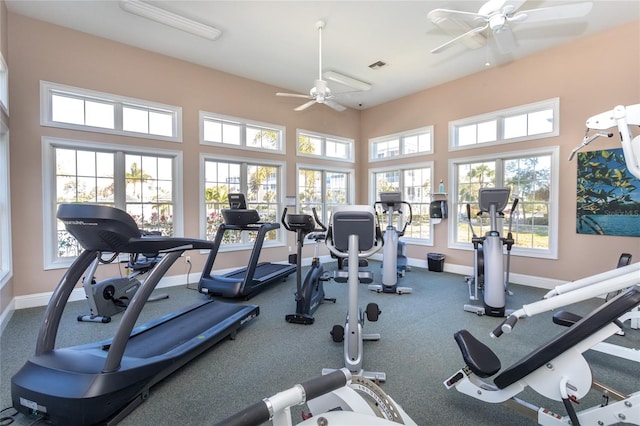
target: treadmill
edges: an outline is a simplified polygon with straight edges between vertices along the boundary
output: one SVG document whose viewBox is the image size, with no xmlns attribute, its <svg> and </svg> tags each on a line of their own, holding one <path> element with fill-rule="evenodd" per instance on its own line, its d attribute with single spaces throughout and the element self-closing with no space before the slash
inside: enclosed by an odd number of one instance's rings
<svg viewBox="0 0 640 426">
<path fill-rule="evenodd" d="M 222 210 L 224 223 L 219 226 L 216 232 L 212 248 L 205 264 L 198 287 L 199 291 L 208 295 L 226 298 L 249 298 L 265 287 L 279 280 L 283 280 L 296 271 L 296 264 L 281 263 L 258 262 L 265 237 L 267 233 L 280 227 L 278 222 L 270 223 L 260 222 L 260 217 L 256 209 L 247 209 L 244 194 L 238 193 L 228 194 L 229 203 L 231 208 Z M 247 231 L 253 231 L 257 233 L 247 266 L 221 275 L 211 275 L 213 266 L 225 233 L 232 230 Z"/>
<path fill-rule="evenodd" d="M 143 236 L 132 217 L 122 210 L 106 206 L 83 204 L 61 204 L 56 215 L 84 249 L 61 279 L 50 300 L 37 339 L 35 353 L 11 379 L 12 404 L 15 409 L 28 415 L 42 415 L 49 422 L 66 426 L 104 424 L 116 424 L 148 398 L 151 387 L 217 343 L 228 337 L 233 338 L 240 327 L 259 315 L 259 306 L 225 303 L 208 299 L 160 317 L 134 329 L 135 324 L 148 298 L 169 267 L 187 250 L 212 249 L 212 243 L 205 240 L 156 236 Z M 56 350 L 55 341 L 64 308 L 72 291 L 99 252 L 124 253 L 140 253 L 157 252 L 165 254 L 132 298 L 112 339 Z"/>
</svg>

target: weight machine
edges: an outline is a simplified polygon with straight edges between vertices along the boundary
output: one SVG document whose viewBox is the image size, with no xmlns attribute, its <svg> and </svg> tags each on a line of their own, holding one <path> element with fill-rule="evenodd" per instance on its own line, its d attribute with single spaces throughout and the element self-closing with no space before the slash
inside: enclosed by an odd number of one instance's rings
<svg viewBox="0 0 640 426">
<path fill-rule="evenodd" d="M 257 426 L 269 421 L 275 426 L 292 426 L 291 407 L 301 405 L 306 402 L 312 413 L 297 425 L 299 426 L 316 426 L 320 425 L 343 426 L 388 426 L 402 424 L 408 426 L 418 426 L 392 398 L 373 382 L 360 376 L 353 376 L 346 367 L 300 384 L 257 402 L 237 413 L 215 424 L 214 426 Z"/>
</svg>

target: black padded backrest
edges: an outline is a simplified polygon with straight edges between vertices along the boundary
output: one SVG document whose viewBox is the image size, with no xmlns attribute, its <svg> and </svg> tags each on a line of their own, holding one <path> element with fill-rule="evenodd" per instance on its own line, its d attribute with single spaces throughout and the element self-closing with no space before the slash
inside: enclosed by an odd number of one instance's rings
<svg viewBox="0 0 640 426">
<path fill-rule="evenodd" d="M 57 216 L 64 224 L 67 230 L 79 243 L 86 250 L 113 252 L 126 252 L 126 248 L 131 238 L 141 238 L 141 233 L 132 217 L 122 210 L 112 207 L 93 204 L 61 204 L 58 209 Z"/>
<path fill-rule="evenodd" d="M 640 304 L 640 286 L 635 286 L 630 288 L 625 292 L 593 311 L 575 324 L 556 336 L 546 344 L 540 347 L 510 367 L 506 369 L 495 378 L 494 382 L 498 388 L 503 389 L 521 379 L 544 365 L 578 343 L 617 319 L 622 315 Z"/>
<path fill-rule="evenodd" d="M 359 252 L 370 250 L 374 246 L 376 239 L 376 221 L 374 209 L 368 210 L 339 210 L 336 208 L 333 213 L 331 218 L 331 222 L 334 244 L 337 250 L 345 252 L 349 249 L 349 235 L 358 235 L 359 239 Z"/>
</svg>

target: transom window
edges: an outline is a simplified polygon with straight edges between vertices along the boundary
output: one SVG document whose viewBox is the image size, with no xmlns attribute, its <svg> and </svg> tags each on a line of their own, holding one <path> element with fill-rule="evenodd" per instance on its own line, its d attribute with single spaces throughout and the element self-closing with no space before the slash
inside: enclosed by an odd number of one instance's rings
<svg viewBox="0 0 640 426">
<path fill-rule="evenodd" d="M 391 135 L 383 136 L 378 138 L 370 139 L 369 144 L 370 156 L 369 154 L 370 161 L 382 160 L 397 156 L 408 157 L 423 154 L 428 154 L 433 152 L 433 126 L 426 127 L 412 130 Z"/>
<path fill-rule="evenodd" d="M 127 98 L 115 95 L 42 81 L 40 85 L 41 93 L 41 124 L 45 126 L 58 127 L 102 133 L 118 134 L 178 142 L 182 141 L 181 108 L 137 99 Z"/>
<path fill-rule="evenodd" d="M 248 209 L 257 209 L 262 222 L 275 222 L 279 223 L 283 172 L 284 165 L 280 163 L 250 162 L 240 159 L 225 159 L 206 155 L 202 157 L 203 163 L 203 234 L 206 239 L 213 240 L 219 225 L 223 223 L 222 210 L 229 208 L 228 193 L 244 193 Z M 226 231 L 221 248 L 228 249 L 233 246 L 243 248 L 255 240 L 256 232 Z M 265 246 L 272 245 L 276 241 L 280 242 L 280 231 L 266 233 Z"/>
<path fill-rule="evenodd" d="M 329 158 L 336 161 L 354 162 L 354 143 L 353 139 L 344 138 L 335 136 L 297 129 L 297 155 L 301 156 L 320 157 Z"/>
<path fill-rule="evenodd" d="M 472 223 L 476 234 L 480 236 L 486 233 L 490 228 L 489 215 L 485 212 L 482 218 L 478 217 L 478 189 L 485 187 L 507 187 L 511 188 L 509 201 L 505 211 L 505 219 L 499 221 L 501 235 L 507 235 L 509 217 L 513 213 L 512 231 L 515 242 L 512 253 L 538 257 L 557 258 L 557 211 L 558 147 L 553 147 L 532 151 L 516 152 L 488 157 L 479 157 L 450 160 L 450 168 L 454 175 L 454 193 L 451 198 L 449 220 L 454 248 L 471 248 L 472 235 L 468 221 L 466 205 L 470 205 Z M 519 201 L 515 212 L 510 212 L 514 197 L 518 197 Z"/>
<path fill-rule="evenodd" d="M 182 232 L 175 229 L 176 210 L 179 210 L 178 197 L 175 188 L 181 157 L 181 153 L 158 150 L 144 150 L 121 146 L 104 146 L 87 142 L 60 140 L 48 138 L 44 141 L 45 169 L 45 217 L 45 229 L 52 230 L 47 239 L 46 262 L 51 267 L 56 263 L 63 265 L 70 262 L 82 250 L 75 240 L 65 229 L 64 224 L 55 218 L 58 207 L 61 203 L 92 203 L 117 207 L 129 213 L 135 220 L 139 228 L 145 231 L 155 231 L 167 236 L 172 236 Z"/>
<path fill-rule="evenodd" d="M 284 147 L 285 127 L 273 124 L 251 121 L 239 118 L 220 115 L 201 111 L 200 114 L 200 143 L 207 145 L 218 145 L 243 149 L 258 150 L 267 150 L 284 153 Z"/>
<path fill-rule="evenodd" d="M 372 193 L 374 201 L 380 201 L 380 192 L 392 192 L 399 191 L 402 195 L 402 200 L 408 202 L 411 206 L 413 217 L 412 224 L 408 226 L 405 232 L 404 239 L 413 243 L 424 244 L 432 244 L 431 226 L 429 210 L 432 191 L 432 162 L 416 164 L 409 168 L 387 168 L 371 170 Z M 386 215 L 380 218 L 382 225 L 387 223 L 388 219 Z"/>
<path fill-rule="evenodd" d="M 299 212 L 311 214 L 314 207 L 318 215 L 325 225 L 328 223 L 329 218 L 334 206 L 338 205 L 349 204 L 352 198 L 352 171 L 341 170 L 337 169 L 316 168 L 309 166 L 299 166 L 297 184 L 298 188 L 297 195 Z"/>
<path fill-rule="evenodd" d="M 559 132 L 558 118 L 559 108 L 559 97 L 548 100 L 454 121 L 449 123 L 450 149 L 464 149 L 487 145 L 516 142 L 545 137 L 557 136 Z"/>
</svg>

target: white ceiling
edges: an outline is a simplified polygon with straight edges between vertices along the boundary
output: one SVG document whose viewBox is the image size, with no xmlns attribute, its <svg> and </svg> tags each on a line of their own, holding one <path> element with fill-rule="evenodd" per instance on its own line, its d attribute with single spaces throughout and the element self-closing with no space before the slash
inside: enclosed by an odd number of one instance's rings
<svg viewBox="0 0 640 426">
<path fill-rule="evenodd" d="M 500 55 L 491 43 L 488 48 L 469 50 L 460 43 L 436 55 L 429 51 L 451 38 L 427 19 L 427 13 L 435 7 L 477 12 L 485 1 L 479 0 L 367 1 L 194 1 L 182 0 L 149 2 L 159 7 L 217 28 L 223 32 L 217 41 L 210 41 L 123 11 L 116 0 L 43 1 L 5 0 L 9 11 L 163 54 L 275 86 L 281 91 L 308 93 L 318 75 L 318 36 L 315 24 L 320 18 L 326 22 L 323 38 L 323 70 L 334 70 L 373 84 L 369 91 L 345 94 L 338 97 L 339 102 L 350 107 L 364 109 L 483 70 L 488 59 L 495 66 L 640 18 L 640 0 L 596 0 L 590 14 L 583 18 L 539 24 L 529 23 L 513 24 L 513 30 L 519 43 L 518 50 L 508 55 Z M 523 10 L 569 3 L 573 1 L 529 0 L 519 10 Z M 589 61 L 606 61 L 606 52 L 594 52 L 593 57 L 584 58 L 585 66 L 589 66 Z M 349 91 L 347 87 L 329 81 L 333 93 Z M 387 66 L 373 71 L 368 66 L 377 61 L 387 62 Z M 640 40 L 640 33 L 637 40 L 621 40 L 637 50 Z M 295 107 L 302 100 L 293 98 L 279 98 Z"/>
</svg>

